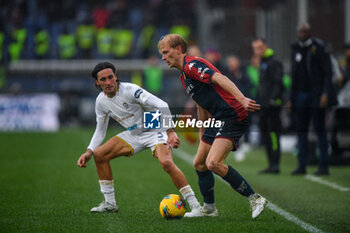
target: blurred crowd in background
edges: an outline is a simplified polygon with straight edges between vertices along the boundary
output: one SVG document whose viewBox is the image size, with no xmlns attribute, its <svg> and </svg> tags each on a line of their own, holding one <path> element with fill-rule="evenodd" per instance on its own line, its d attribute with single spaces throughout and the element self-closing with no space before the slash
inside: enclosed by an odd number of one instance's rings
<svg viewBox="0 0 350 233">
<path fill-rule="evenodd" d="M 156 51 L 156 44 L 160 35 L 170 32 L 181 33 L 187 40 L 195 27 L 193 19 L 193 1 L 135 0 L 131 1 L 123 0 L 103 0 L 99 1 L 89 0 L 72 0 L 54 1 L 32 0 L 28 1 L 22 0 L 1 1 L 0 24 L 1 63 L 23 59 L 77 59 L 102 58 L 106 59 L 115 58 L 145 58 Z"/>
</svg>

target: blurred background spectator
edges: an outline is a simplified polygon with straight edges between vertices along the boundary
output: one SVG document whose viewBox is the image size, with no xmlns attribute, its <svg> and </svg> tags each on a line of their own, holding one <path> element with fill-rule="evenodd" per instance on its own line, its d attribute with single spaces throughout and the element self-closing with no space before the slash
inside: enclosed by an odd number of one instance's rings
<svg viewBox="0 0 350 233">
<path fill-rule="evenodd" d="M 200 49 L 197 45 L 192 45 L 188 47 L 187 54 L 189 56 L 202 57 L 202 53 Z"/>
<path fill-rule="evenodd" d="M 262 142 L 263 142 L 266 152 L 268 160 L 268 167 L 260 172 L 260 174 L 278 174 L 280 171 L 279 165 L 281 152 L 280 143 L 280 138 L 282 126 L 280 112 L 281 114 L 282 103 L 284 90 L 283 81 L 283 67 L 281 62 L 275 57 L 274 50 L 267 45 L 265 39 L 259 38 L 255 38 L 252 43 L 252 48 L 255 55 L 260 57 L 259 79 L 258 94 L 257 99 L 261 106 L 261 110 L 259 113 L 259 122 Z"/>
<path fill-rule="evenodd" d="M 326 130 L 326 114 L 327 108 L 335 105 L 335 100 L 332 82 L 332 66 L 329 51 L 326 45 L 319 39 L 311 36 L 311 27 L 306 23 L 298 25 L 297 34 L 298 40 L 292 46 L 292 75 L 291 106 L 295 114 L 296 120 L 296 129 L 298 137 L 298 167 L 291 173 L 294 175 L 301 175 L 306 174 L 306 170 L 309 153 L 308 150 L 308 137 L 309 125 L 312 118 L 313 129 L 317 135 L 317 144 L 319 148 L 319 155 L 318 170 L 314 173 L 317 175 L 328 175 L 329 156 L 328 149 L 328 138 Z"/>
<path fill-rule="evenodd" d="M 217 68 L 222 74 L 227 75 L 227 71 L 225 67 L 222 63 L 222 57 L 221 53 L 216 50 L 216 49 L 212 47 L 205 49 L 204 58 L 207 60 Z"/>
<path fill-rule="evenodd" d="M 157 96 L 161 96 L 163 89 L 163 72 L 159 65 L 159 59 L 157 55 L 151 55 L 148 59 L 148 63 L 143 72 L 144 73 L 145 87 L 146 89 Z"/>
</svg>

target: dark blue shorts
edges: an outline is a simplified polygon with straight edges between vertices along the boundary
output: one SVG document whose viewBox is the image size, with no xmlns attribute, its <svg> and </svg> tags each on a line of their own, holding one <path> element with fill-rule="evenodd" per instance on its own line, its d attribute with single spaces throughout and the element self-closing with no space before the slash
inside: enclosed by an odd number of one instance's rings
<svg viewBox="0 0 350 233">
<path fill-rule="evenodd" d="M 232 118 L 223 118 L 225 119 L 220 119 L 223 123 L 223 125 L 219 128 L 206 128 L 202 137 L 201 140 L 206 143 L 212 145 L 216 137 L 217 138 L 225 138 L 231 140 L 233 144 L 233 148 L 232 151 L 236 151 L 238 146 L 238 142 L 240 138 L 245 132 L 248 127 L 248 118 L 245 118 L 245 119 L 241 121 L 237 121 L 236 119 Z"/>
</svg>

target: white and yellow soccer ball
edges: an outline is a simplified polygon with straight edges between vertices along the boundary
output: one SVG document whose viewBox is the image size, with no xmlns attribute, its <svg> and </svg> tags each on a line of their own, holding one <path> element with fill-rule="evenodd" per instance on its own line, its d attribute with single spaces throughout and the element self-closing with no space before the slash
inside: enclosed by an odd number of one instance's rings
<svg viewBox="0 0 350 233">
<path fill-rule="evenodd" d="M 183 217 L 186 211 L 186 205 L 184 200 L 179 195 L 175 194 L 170 194 L 166 196 L 165 196 L 160 203 L 159 209 L 161 214 L 163 218 L 170 219 L 179 219 Z"/>
</svg>

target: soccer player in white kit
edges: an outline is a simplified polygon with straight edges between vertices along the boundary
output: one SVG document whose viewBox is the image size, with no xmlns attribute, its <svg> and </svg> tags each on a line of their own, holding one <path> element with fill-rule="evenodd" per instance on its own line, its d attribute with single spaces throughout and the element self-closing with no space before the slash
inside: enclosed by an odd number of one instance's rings
<svg viewBox="0 0 350 233">
<path fill-rule="evenodd" d="M 110 164 L 110 160 L 121 156 L 130 156 L 148 147 L 160 163 L 164 171 L 169 174 L 174 184 L 185 199 L 189 204 L 192 211 L 189 213 L 200 212 L 200 205 L 194 193 L 182 171 L 174 164 L 172 157 L 172 151 L 171 147 L 176 148 L 180 145 L 180 141 L 173 128 L 162 129 L 164 131 L 144 131 L 142 126 L 143 120 L 143 112 L 147 109 L 156 109 L 160 110 L 164 116 L 172 116 L 167 103 L 136 85 L 131 83 L 119 82 L 114 65 L 108 62 L 103 62 L 96 65 L 92 72 L 93 78 L 102 91 L 97 97 L 95 106 L 97 126 L 86 152 L 81 155 L 77 162 L 78 167 L 85 167 L 93 154 L 99 178 L 100 189 L 106 199 L 99 206 L 92 208 L 90 212 L 118 212 L 118 206 L 115 198 L 113 177 Z M 110 117 L 122 125 L 126 130 L 108 140 L 107 142 L 100 146 L 105 137 Z"/>
</svg>

